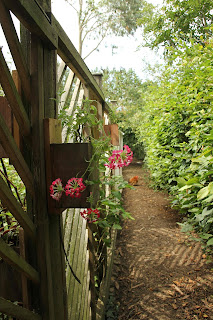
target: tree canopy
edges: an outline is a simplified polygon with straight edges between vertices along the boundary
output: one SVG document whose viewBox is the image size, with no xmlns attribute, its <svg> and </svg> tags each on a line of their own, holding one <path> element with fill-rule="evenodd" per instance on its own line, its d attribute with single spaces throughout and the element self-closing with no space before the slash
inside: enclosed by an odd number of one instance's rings
<svg viewBox="0 0 213 320">
<path fill-rule="evenodd" d="M 164 4 L 160 10 L 157 8 L 149 6 L 149 11 L 145 5 L 142 11 L 142 15 L 138 22 L 140 26 L 143 26 L 143 34 L 145 38 L 146 45 L 152 48 L 162 45 L 165 47 L 170 45 L 177 49 L 180 38 L 188 44 L 192 38 L 198 43 L 205 45 L 205 41 L 212 35 L 211 26 L 213 19 L 212 11 L 213 9 L 213 0 L 186 0 L 182 1 L 178 0 L 166 0 Z M 148 16 L 144 14 L 148 12 Z"/>
<path fill-rule="evenodd" d="M 87 40 L 95 40 L 96 42 L 95 46 L 90 51 L 83 54 L 83 58 L 85 58 L 98 48 L 104 38 L 110 34 L 114 34 L 120 36 L 128 35 L 134 33 L 138 26 L 137 24 L 137 20 L 140 16 L 140 11 L 143 7 L 145 3 L 145 0 L 128 0 L 124 1 L 120 0 L 116 1 L 112 0 L 64 0 L 69 3 L 77 15 L 78 19 L 79 45 L 79 52 L 81 56 L 84 45 Z"/>
</svg>

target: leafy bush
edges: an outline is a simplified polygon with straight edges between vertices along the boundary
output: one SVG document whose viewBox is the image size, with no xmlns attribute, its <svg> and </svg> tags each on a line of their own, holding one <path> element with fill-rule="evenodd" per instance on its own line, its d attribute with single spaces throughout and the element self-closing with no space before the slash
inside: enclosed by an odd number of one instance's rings
<svg viewBox="0 0 213 320">
<path fill-rule="evenodd" d="M 140 138 L 144 143 L 146 152 L 146 162 L 151 172 L 154 186 L 157 188 L 167 189 L 174 197 L 173 205 L 177 207 L 183 215 L 188 217 L 188 221 L 184 223 L 184 229 L 190 231 L 193 227 L 200 233 L 201 237 L 206 240 L 208 246 L 213 246 L 213 193 L 212 189 L 213 157 L 212 149 L 213 133 L 212 127 L 213 119 L 213 61 L 213 45 L 212 40 L 205 44 L 205 47 L 196 44 L 192 41 L 189 47 L 183 44 L 180 51 L 174 52 L 158 79 L 150 88 L 149 94 L 146 99 L 146 104 L 143 111 L 140 115 L 140 124 L 138 130 L 138 134 Z"/>
</svg>

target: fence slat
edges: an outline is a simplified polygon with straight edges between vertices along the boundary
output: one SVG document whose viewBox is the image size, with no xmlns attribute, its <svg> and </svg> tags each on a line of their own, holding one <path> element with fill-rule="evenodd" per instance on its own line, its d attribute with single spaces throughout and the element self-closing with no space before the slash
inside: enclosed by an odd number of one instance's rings
<svg viewBox="0 0 213 320">
<path fill-rule="evenodd" d="M 62 109 L 67 103 L 67 101 L 69 98 L 72 87 L 73 82 L 74 80 L 75 74 L 71 71 L 70 71 L 66 82 L 64 87 L 63 92 L 61 96 L 60 103 L 60 109 Z"/>
<path fill-rule="evenodd" d="M 52 23 L 58 35 L 58 53 L 61 58 L 80 79 L 83 83 L 89 85 L 94 92 L 101 100 L 102 101 L 104 101 L 104 96 L 96 81 L 90 72 L 88 68 L 77 51 L 67 35 L 59 23 L 53 15 L 52 16 Z"/>
<path fill-rule="evenodd" d="M 0 312 L 1 312 L 7 315 L 12 316 L 20 320 L 42 320 L 42 319 L 39 315 L 34 313 L 34 312 L 29 311 L 29 310 L 16 305 L 13 303 L 5 299 L 0 297 Z"/>
<path fill-rule="evenodd" d="M 78 258 L 76 258 L 76 262 L 78 266 L 78 273 L 80 280 L 81 278 L 81 283 L 80 287 L 75 281 L 74 290 L 73 288 L 72 306 L 71 315 L 70 319 L 74 319 L 75 315 L 78 315 L 78 320 L 79 320 L 80 316 L 80 306 L 82 306 L 81 300 L 82 294 L 82 289 L 85 279 L 83 278 L 84 272 L 84 263 L 86 254 L 85 250 L 87 242 L 86 233 L 86 221 L 82 219 L 82 226 L 81 233 L 80 242 L 78 250 Z"/>
<path fill-rule="evenodd" d="M 76 270 L 78 270 L 78 277 L 81 273 L 81 254 L 84 235 L 83 224 L 83 219 L 81 216 L 79 219 L 78 231 L 75 245 L 75 249 L 73 263 L 73 268 Z M 72 307 L 71 310 L 70 319 L 74 319 L 76 313 L 75 313 L 78 302 L 79 297 L 78 296 L 78 291 L 80 286 L 82 286 L 82 279 L 80 279 L 81 281 L 81 285 L 78 284 L 73 277 L 70 282 L 70 289 L 73 291 L 69 293 L 72 297 L 71 303 Z"/>
<path fill-rule="evenodd" d="M 31 130 L 30 123 L 29 119 L 25 110 L 19 94 L 18 93 L 8 67 L 1 50 L 0 51 L 0 82 L 1 84 L 8 101 L 13 112 L 19 125 L 20 130 L 24 136 L 25 136 L 29 135 Z"/>
<path fill-rule="evenodd" d="M 79 320 L 83 320 L 84 310 L 88 307 L 87 304 L 88 299 L 85 298 L 88 296 L 89 286 L 89 277 L 90 279 L 89 272 L 89 253 L 86 246 L 85 245 L 85 249 L 82 261 L 83 269 L 82 268 L 83 276 L 80 278 L 83 279 L 83 283 L 81 289 L 81 299 L 79 302 L 79 307 L 78 305 L 79 313 Z M 87 243 L 88 237 L 88 231 L 86 228 L 85 239 L 85 243 Z M 89 304 L 90 306 L 90 303 Z"/>
<path fill-rule="evenodd" d="M 1 24 L 11 52 L 21 80 L 22 86 L 23 89 L 28 100 L 29 100 L 30 96 L 30 77 L 29 73 L 21 47 L 11 16 L 9 11 L 5 6 L 3 2 L 3 0 L 0 0 L 0 16 Z"/>
<path fill-rule="evenodd" d="M 0 238 L 0 256 L 7 262 L 11 265 L 17 270 L 23 273 L 26 277 L 34 282 L 34 283 L 39 284 L 40 281 L 38 272 L 30 265 L 18 254 L 8 245 L 4 242 L 4 240 Z"/>
<path fill-rule="evenodd" d="M 5 4 L 17 17 L 27 29 L 31 32 L 36 35 L 49 45 L 50 49 L 57 49 L 58 43 L 58 39 L 54 29 L 51 26 L 49 18 L 44 13 L 38 5 L 36 1 L 32 0 L 4 0 Z"/>
<path fill-rule="evenodd" d="M 63 77 L 65 73 L 67 67 L 64 61 L 61 61 L 61 62 L 58 68 L 57 73 L 57 91 L 59 90 L 62 80 Z"/>
<path fill-rule="evenodd" d="M 23 157 L 14 140 L 3 118 L 1 114 L 0 115 L 0 141 L 3 147 L 15 168 L 20 176 L 26 187 L 31 194 L 33 194 L 33 178 L 32 174 L 27 165 Z"/>
<path fill-rule="evenodd" d="M 20 224 L 24 229 L 25 231 L 30 237 L 35 238 L 35 227 L 32 221 L 27 214 L 22 208 L 21 206 L 2 178 L 0 176 L 0 198 L 3 203 L 13 215 Z"/>
</svg>

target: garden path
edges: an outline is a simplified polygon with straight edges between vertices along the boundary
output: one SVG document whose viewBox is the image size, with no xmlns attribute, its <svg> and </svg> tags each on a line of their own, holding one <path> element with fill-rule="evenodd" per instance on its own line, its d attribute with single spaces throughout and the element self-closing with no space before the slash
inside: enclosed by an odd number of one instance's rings
<svg viewBox="0 0 213 320">
<path fill-rule="evenodd" d="M 155 191 L 149 187 L 148 174 L 140 162 L 134 161 L 130 166 L 124 169 L 124 177 L 127 181 L 131 177 L 138 175 L 139 179 L 138 185 L 134 189 L 125 189 L 124 194 L 125 209 L 130 212 L 135 219 L 134 221 L 124 221 L 123 228 L 118 237 L 115 259 L 113 278 L 115 296 L 119 307 L 119 313 L 107 319 L 132 320 L 142 319 L 153 320 L 188 320 L 213 319 L 213 263 L 207 263 L 205 254 L 201 250 L 199 242 L 191 240 L 181 232 L 178 223 L 178 213 L 171 209 L 167 194 Z"/>
</svg>

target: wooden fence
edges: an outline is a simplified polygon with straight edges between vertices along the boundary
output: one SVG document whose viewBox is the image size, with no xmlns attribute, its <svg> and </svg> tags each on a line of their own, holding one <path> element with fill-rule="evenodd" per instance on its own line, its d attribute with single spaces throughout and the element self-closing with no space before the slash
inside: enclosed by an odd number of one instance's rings
<svg viewBox="0 0 213 320">
<path fill-rule="evenodd" d="M 49 198 L 47 184 L 48 170 L 47 162 L 51 160 L 48 156 L 49 147 L 44 124 L 47 119 L 58 119 L 58 107 L 70 100 L 69 113 L 74 112 L 76 106 L 81 104 L 83 99 L 87 98 L 94 101 L 97 109 L 99 118 L 106 118 L 109 110 L 100 87 L 95 79 L 77 52 L 66 34 L 51 12 L 51 0 L 0 0 L 0 21 L 17 70 L 12 75 L 0 49 L 0 82 L 6 98 L 0 104 L 0 158 L 9 158 L 26 189 L 26 205 L 21 204 L 5 173 L 0 179 L 0 195 L 1 205 L 5 212 L 10 212 L 21 227 L 19 234 L 19 248 L 15 249 L 10 243 L 0 237 L 0 256 L 5 264 L 12 266 L 12 270 L 18 279 L 19 295 L 12 297 L 13 292 L 4 293 L 0 299 L 0 318 L 17 319 L 23 320 L 100 319 L 104 318 L 104 310 L 109 284 L 116 233 L 112 232 L 112 247 L 107 249 L 99 238 L 94 239 L 94 226 L 89 228 L 85 220 L 79 218 L 79 209 L 69 209 L 61 215 L 55 215 L 48 206 Z M 57 91 L 62 83 L 66 68 L 70 69 L 61 98 L 61 104 L 57 104 Z M 12 12 L 19 20 L 21 25 L 19 38 L 11 16 Z M 61 235 L 63 236 L 64 248 L 70 264 L 81 284 L 76 281 L 64 256 Z M 63 61 L 57 69 L 57 55 Z M 67 136 L 64 130 L 63 137 Z"/>
</svg>

